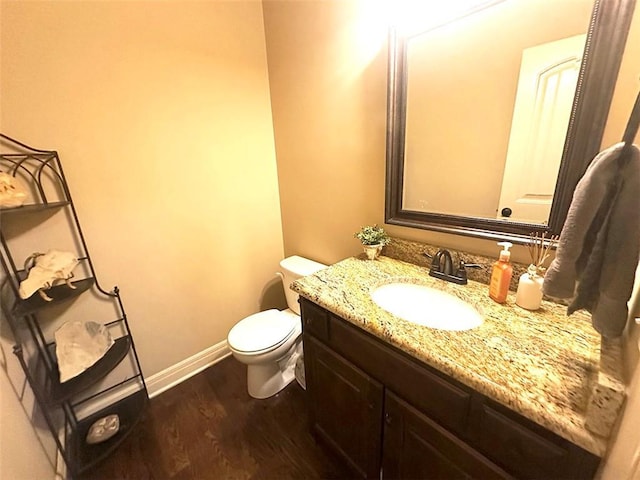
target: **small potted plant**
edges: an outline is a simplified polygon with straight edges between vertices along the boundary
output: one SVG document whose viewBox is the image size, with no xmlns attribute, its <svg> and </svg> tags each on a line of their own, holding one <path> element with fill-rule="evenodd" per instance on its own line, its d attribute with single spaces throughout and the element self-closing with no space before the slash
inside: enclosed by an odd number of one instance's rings
<svg viewBox="0 0 640 480">
<path fill-rule="evenodd" d="M 365 226 L 359 231 L 354 234 L 354 237 L 359 239 L 361 242 L 368 259 L 373 260 L 379 256 L 383 246 L 389 244 L 391 240 L 388 234 L 384 230 L 383 228 L 376 225 L 371 226 Z"/>
</svg>

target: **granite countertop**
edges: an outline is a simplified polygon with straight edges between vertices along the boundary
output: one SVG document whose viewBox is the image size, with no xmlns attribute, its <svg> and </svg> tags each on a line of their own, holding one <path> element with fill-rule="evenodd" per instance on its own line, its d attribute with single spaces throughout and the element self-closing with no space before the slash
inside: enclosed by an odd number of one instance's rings
<svg viewBox="0 0 640 480">
<path fill-rule="evenodd" d="M 511 291 L 505 304 L 499 304 L 488 298 L 488 285 L 470 280 L 467 285 L 458 285 L 430 277 L 426 268 L 382 256 L 373 262 L 360 257 L 349 258 L 317 273 L 294 282 L 291 288 L 302 296 L 442 372 L 595 454 L 601 457 L 605 453 L 609 431 L 623 400 L 618 391 L 624 389 L 601 370 L 601 338 L 591 326 L 589 314 L 580 313 L 566 317 L 566 307 L 544 300 L 540 310 L 532 313 L 515 305 L 515 294 Z M 444 331 L 417 325 L 398 318 L 377 306 L 371 299 L 370 292 L 378 286 L 395 281 L 421 284 L 450 293 L 474 305 L 484 317 L 484 324 L 467 331 Z M 608 355 L 606 364 L 616 364 L 617 360 Z M 605 426 L 598 424 L 598 418 L 610 419 Z M 596 428 L 586 429 L 591 417 Z M 617 349 L 612 348 L 614 358 Z"/>
</svg>

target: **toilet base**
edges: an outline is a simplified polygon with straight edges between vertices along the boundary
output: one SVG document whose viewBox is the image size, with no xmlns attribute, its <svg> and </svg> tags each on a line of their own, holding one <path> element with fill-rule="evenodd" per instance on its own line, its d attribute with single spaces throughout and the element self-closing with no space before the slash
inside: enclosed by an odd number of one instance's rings
<svg viewBox="0 0 640 480">
<path fill-rule="evenodd" d="M 293 371 L 289 369 L 282 370 L 278 362 L 270 362 L 266 364 L 252 364 L 247 366 L 247 382 L 248 392 L 251 397 L 258 399 L 264 399 L 272 396 L 278 393 L 294 380 L 295 376 Z"/>
<path fill-rule="evenodd" d="M 292 312 L 285 310 L 285 314 L 295 316 L 296 320 L 292 334 L 281 344 L 274 349 L 252 353 L 235 350 L 230 342 L 229 346 L 233 355 L 238 361 L 247 365 L 247 388 L 250 396 L 257 399 L 262 399 L 270 397 L 276 394 L 294 380 L 296 363 L 297 359 L 303 354 L 301 334 L 302 330 L 300 318 Z"/>
</svg>

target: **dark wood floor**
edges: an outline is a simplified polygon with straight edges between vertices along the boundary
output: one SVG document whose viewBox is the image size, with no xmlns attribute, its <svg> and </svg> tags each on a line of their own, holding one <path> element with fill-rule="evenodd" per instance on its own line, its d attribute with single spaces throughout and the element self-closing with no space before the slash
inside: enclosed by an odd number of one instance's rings
<svg viewBox="0 0 640 480">
<path fill-rule="evenodd" d="M 256 400 L 249 397 L 246 390 L 246 367 L 230 357 L 151 400 L 148 412 L 137 428 L 116 452 L 84 477 L 88 480 L 121 479 L 339 479 L 352 477 L 345 466 L 315 441 L 308 428 L 305 392 L 294 382 L 276 396 L 265 400 Z"/>
</svg>

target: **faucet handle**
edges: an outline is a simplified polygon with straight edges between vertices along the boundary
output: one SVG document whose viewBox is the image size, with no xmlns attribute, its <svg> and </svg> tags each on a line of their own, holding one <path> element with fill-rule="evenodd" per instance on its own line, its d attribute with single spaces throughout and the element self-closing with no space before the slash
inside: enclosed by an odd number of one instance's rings
<svg viewBox="0 0 640 480">
<path fill-rule="evenodd" d="M 465 285 L 466 284 L 467 276 L 467 268 L 472 268 L 477 269 L 482 268 L 481 264 L 466 263 L 462 260 L 460 260 L 459 263 L 458 268 L 456 272 L 456 276 L 464 280 Z"/>
<path fill-rule="evenodd" d="M 465 262 L 461 260 L 459 266 L 459 268 L 473 268 L 478 269 L 483 267 L 483 265 L 481 264 L 469 263 L 465 263 Z"/>
<path fill-rule="evenodd" d="M 479 269 L 483 267 L 483 265 L 475 263 L 466 263 L 464 260 L 460 259 L 459 260 L 458 268 L 456 274 L 462 277 L 466 277 L 466 269 L 469 268 Z"/>
<path fill-rule="evenodd" d="M 483 265 L 482 264 L 474 263 L 468 263 L 461 257 L 463 256 L 458 256 L 458 268 L 459 270 L 463 270 L 467 268 L 473 268 L 478 269 L 483 267 Z"/>
<path fill-rule="evenodd" d="M 474 263 L 467 263 L 464 259 L 462 255 L 463 254 L 458 254 L 457 257 L 458 263 L 458 267 L 459 269 L 468 268 L 482 268 L 483 266 L 482 264 Z"/>
</svg>

